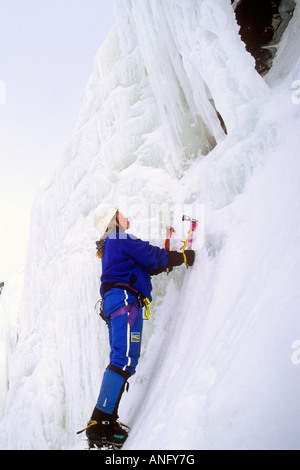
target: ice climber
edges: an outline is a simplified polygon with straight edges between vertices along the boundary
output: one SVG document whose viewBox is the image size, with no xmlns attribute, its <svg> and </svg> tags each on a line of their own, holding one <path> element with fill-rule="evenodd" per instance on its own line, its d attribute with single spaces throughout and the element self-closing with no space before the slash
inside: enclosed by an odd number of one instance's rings
<svg viewBox="0 0 300 470">
<path fill-rule="evenodd" d="M 95 219 L 95 226 L 101 237 L 96 243 L 97 249 L 97 256 L 102 259 L 102 269 L 100 293 L 103 300 L 102 305 L 102 316 L 107 322 L 110 346 L 110 362 L 104 373 L 99 395 L 97 402 L 87 426 L 86 433 L 90 448 L 94 446 L 99 447 L 105 444 L 111 444 L 116 447 L 121 447 L 128 436 L 127 430 L 117 421 L 119 403 L 129 377 L 135 374 L 136 368 L 140 354 L 143 324 L 143 307 L 147 300 L 151 301 L 151 276 L 162 272 L 169 268 L 180 265 L 184 263 L 184 257 L 182 252 L 168 251 L 152 245 L 124 232 L 130 227 L 130 223 L 117 208 L 109 205 L 101 205 L 96 212 Z M 186 252 L 186 263 L 190 266 L 194 264 L 195 253 L 192 249 Z"/>
</svg>

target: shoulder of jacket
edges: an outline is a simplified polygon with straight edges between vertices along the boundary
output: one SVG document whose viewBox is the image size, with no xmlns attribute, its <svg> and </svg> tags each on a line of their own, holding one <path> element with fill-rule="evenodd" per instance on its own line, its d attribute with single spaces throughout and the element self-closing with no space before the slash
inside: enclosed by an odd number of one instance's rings
<svg viewBox="0 0 300 470">
<path fill-rule="evenodd" d="M 123 241 L 127 241 L 127 240 L 131 241 L 135 241 L 142 242 L 142 240 L 141 240 L 137 237 L 135 235 L 124 232 L 119 232 L 121 233 L 113 233 L 109 235 L 108 234 L 107 240 L 114 241 L 114 240 Z"/>
</svg>

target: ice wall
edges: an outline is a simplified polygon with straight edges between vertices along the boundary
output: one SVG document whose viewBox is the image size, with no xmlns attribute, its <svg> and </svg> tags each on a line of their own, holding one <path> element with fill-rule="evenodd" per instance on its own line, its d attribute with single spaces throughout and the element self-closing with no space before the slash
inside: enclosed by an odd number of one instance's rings
<svg viewBox="0 0 300 470">
<path fill-rule="evenodd" d="M 1 383 L 10 384 L 2 393 L 3 401 L 0 447 L 54 449 L 70 447 L 76 442 L 76 431 L 82 427 L 89 417 L 97 396 L 102 374 L 108 360 L 106 329 L 93 309 L 98 297 L 100 267 L 94 255 L 96 235 L 93 225 L 93 213 L 100 201 L 126 205 L 132 222 L 132 231 L 146 238 L 151 203 L 206 203 L 210 211 L 223 208 L 244 190 L 248 181 L 264 164 L 266 150 L 274 136 L 274 126 L 258 126 L 270 91 L 262 78 L 256 73 L 254 61 L 241 42 L 230 1 L 212 0 L 118 0 L 116 11 L 116 24 L 97 54 L 76 130 L 59 168 L 40 191 L 32 210 L 30 238 L 24 280 L 24 295 L 21 303 L 18 327 L 18 340 L 9 356 L 8 366 Z M 139 411 L 148 404 L 146 386 L 152 381 L 153 373 L 161 390 L 165 386 L 159 373 L 162 354 L 171 360 L 171 351 L 184 340 L 189 342 L 186 330 L 181 338 L 178 320 L 177 295 L 186 276 L 185 268 L 171 276 L 155 280 L 154 319 L 145 329 L 145 343 L 140 374 L 135 377 L 132 395 L 126 398 L 124 412 L 133 423 Z M 193 287 L 198 278 L 204 280 L 200 291 L 205 297 L 213 286 L 216 272 L 209 270 L 198 275 L 180 294 L 180 312 L 192 305 Z M 220 252 L 227 237 L 215 225 L 212 211 L 209 221 L 206 249 L 209 254 L 202 259 L 204 266 Z M 170 403 L 170 407 L 165 408 L 165 420 L 172 415 L 172 403 L 179 403 L 178 420 L 186 413 L 187 420 L 193 416 L 195 401 L 191 401 L 186 411 L 179 389 L 170 401 L 171 390 L 166 387 L 164 403 Z M 198 421 L 192 420 L 184 428 L 174 445 L 187 445 Z M 192 382 L 196 372 L 193 367 L 189 375 L 184 375 L 186 394 L 190 386 L 195 400 L 198 394 Z M 208 367 L 204 372 L 203 384 L 213 383 L 216 371 Z M 184 368 L 190 354 L 183 346 L 183 353 L 178 359 L 178 369 Z M 160 424 L 152 435 L 152 445 L 161 448 Z M 221 114 L 227 130 L 226 137 L 215 110 Z M 197 343 L 193 336 L 192 348 L 196 355 Z M 199 319 L 194 326 L 196 332 L 202 323 Z M 172 388 L 177 380 L 173 369 Z"/>
</svg>

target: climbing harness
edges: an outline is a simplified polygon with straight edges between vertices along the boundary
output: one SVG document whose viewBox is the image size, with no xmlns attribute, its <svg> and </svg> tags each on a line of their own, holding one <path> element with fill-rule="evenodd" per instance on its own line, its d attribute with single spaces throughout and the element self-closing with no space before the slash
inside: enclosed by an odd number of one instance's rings
<svg viewBox="0 0 300 470">
<path fill-rule="evenodd" d="M 94 308 L 96 311 L 98 303 L 99 305 L 99 315 L 106 323 L 107 324 L 109 323 L 107 319 L 104 314 L 102 306 L 103 304 L 103 300 L 101 297 L 96 303 Z"/>
<path fill-rule="evenodd" d="M 138 307 L 144 307 L 144 312 L 143 319 L 145 320 L 149 320 L 151 315 L 151 311 L 150 307 L 151 303 L 149 299 L 148 298 L 143 296 L 132 286 L 128 284 L 122 283 L 111 283 L 109 287 L 109 288 L 114 287 L 126 288 L 130 291 L 135 295 L 137 299 Z M 97 309 L 98 303 L 99 305 L 99 314 L 102 319 L 108 324 L 109 322 L 103 311 L 102 304 L 103 304 L 103 300 L 104 299 L 100 298 L 95 305 L 95 310 Z M 122 309 L 128 307 L 126 306 L 120 308 L 119 311 L 116 316 L 123 314 Z"/>
</svg>

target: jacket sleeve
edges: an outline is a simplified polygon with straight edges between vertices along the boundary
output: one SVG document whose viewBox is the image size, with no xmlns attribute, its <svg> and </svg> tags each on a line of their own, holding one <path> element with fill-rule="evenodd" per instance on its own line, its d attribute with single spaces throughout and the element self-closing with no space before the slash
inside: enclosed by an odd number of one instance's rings
<svg viewBox="0 0 300 470">
<path fill-rule="evenodd" d="M 152 245 L 147 241 L 143 241 L 137 238 L 131 236 L 126 239 L 126 254 L 131 257 L 139 264 L 147 268 L 150 272 L 155 269 L 164 269 L 167 267 L 169 260 L 169 255 L 167 251 L 156 246 Z"/>
<path fill-rule="evenodd" d="M 169 257 L 167 267 L 171 271 L 173 267 L 182 265 L 184 262 L 184 257 L 182 252 L 173 251 L 169 251 L 168 253 Z M 185 251 L 187 265 L 192 266 L 194 262 L 195 258 L 195 252 L 192 250 Z M 154 269 L 151 273 L 151 275 L 157 275 L 165 271 L 165 269 Z"/>
<path fill-rule="evenodd" d="M 169 254 L 168 268 L 173 268 L 171 267 L 179 266 L 185 262 L 184 257 L 182 252 L 172 251 L 170 251 Z M 186 260 L 186 264 L 189 266 L 193 266 L 195 258 L 195 251 L 193 250 L 186 250 L 185 253 Z"/>
</svg>

